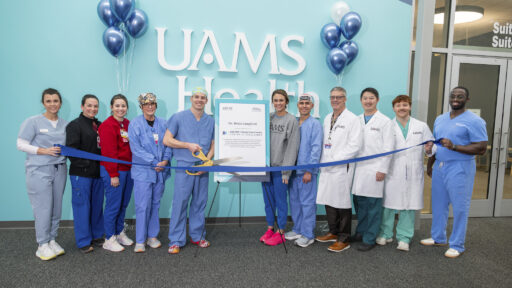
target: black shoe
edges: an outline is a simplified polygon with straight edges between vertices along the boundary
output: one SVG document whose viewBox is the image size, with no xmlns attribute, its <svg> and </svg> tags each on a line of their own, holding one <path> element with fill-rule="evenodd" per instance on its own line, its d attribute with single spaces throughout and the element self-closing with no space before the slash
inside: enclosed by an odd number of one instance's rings
<svg viewBox="0 0 512 288">
<path fill-rule="evenodd" d="M 350 236 L 349 238 L 349 242 L 353 243 L 357 242 L 361 242 L 363 237 L 362 234 L 357 233 L 355 234 Z"/>
<path fill-rule="evenodd" d="M 104 238 L 96 238 L 98 239 L 93 239 L 91 242 L 91 246 L 100 247 L 102 247 L 105 241 Z"/>
<path fill-rule="evenodd" d="M 373 244 L 368 244 L 364 242 L 363 242 L 358 246 L 357 250 L 360 251 L 364 252 L 368 251 L 372 249 L 377 245 Z"/>
<path fill-rule="evenodd" d="M 79 248 L 82 253 L 85 254 L 89 253 L 94 251 L 94 249 L 92 245 L 90 245 L 83 247 Z"/>
</svg>

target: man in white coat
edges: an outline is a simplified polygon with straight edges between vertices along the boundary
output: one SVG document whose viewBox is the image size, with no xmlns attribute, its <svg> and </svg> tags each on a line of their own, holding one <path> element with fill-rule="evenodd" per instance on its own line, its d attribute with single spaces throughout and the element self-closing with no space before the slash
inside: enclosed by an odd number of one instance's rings
<svg viewBox="0 0 512 288">
<path fill-rule="evenodd" d="M 376 240 L 377 245 L 385 245 L 393 240 L 393 230 L 395 219 L 395 214 L 399 214 L 399 219 L 396 228 L 396 238 L 398 242 L 397 249 L 404 251 L 409 251 L 409 245 L 414 233 L 415 212 L 423 208 L 424 168 L 423 162 L 424 154 L 431 155 L 432 151 L 433 142 L 429 142 L 423 146 L 419 146 L 394 154 L 391 161 L 389 170 L 385 180 L 382 221 L 379 236 Z M 426 123 L 420 121 L 410 116 L 411 106 L 412 102 L 410 97 L 406 95 L 399 95 L 392 102 L 394 112 L 396 116 L 392 121 L 392 126 L 394 130 L 396 149 L 400 149 L 417 145 L 426 141 L 433 140 L 433 135 Z"/>
<path fill-rule="evenodd" d="M 334 242 L 327 250 L 334 252 L 340 252 L 346 249 L 350 248 L 349 239 L 351 231 L 352 210 L 350 193 L 354 168 L 354 164 L 346 164 L 321 168 L 317 198 L 317 204 L 323 204 L 325 206 L 329 228 L 329 233 L 325 235 L 317 237 L 316 240 L 320 242 Z M 354 158 L 358 153 L 362 146 L 363 137 L 361 124 L 357 116 L 351 112 L 346 107 L 346 90 L 341 87 L 334 87 L 330 93 L 330 101 L 333 112 L 327 115 L 324 120 L 324 136 L 321 163 L 337 161 Z"/>
<path fill-rule="evenodd" d="M 358 248 L 359 251 L 370 251 L 375 245 L 375 241 L 380 228 L 382 213 L 382 201 L 384 186 L 384 180 L 388 171 L 391 155 L 386 156 L 360 162 L 356 164 L 355 172 L 352 190 L 353 198 L 358 221 L 355 235 L 351 238 L 352 242 L 363 241 Z M 395 138 L 391 120 L 386 116 L 377 110 L 377 104 L 379 100 L 379 94 L 377 90 L 373 88 L 366 88 L 361 93 L 360 99 L 364 110 L 363 114 L 359 115 L 360 122 L 363 127 L 363 147 L 359 152 L 358 157 L 366 156 L 383 153 L 394 150 L 395 142 Z"/>
</svg>

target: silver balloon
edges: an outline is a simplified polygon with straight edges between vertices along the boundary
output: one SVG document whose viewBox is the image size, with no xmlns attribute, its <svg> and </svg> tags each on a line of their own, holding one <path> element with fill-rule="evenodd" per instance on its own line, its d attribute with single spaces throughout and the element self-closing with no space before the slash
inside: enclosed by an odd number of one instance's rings
<svg viewBox="0 0 512 288">
<path fill-rule="evenodd" d="M 339 1 L 334 4 L 331 9 L 331 17 L 333 21 L 336 25 L 340 26 L 341 19 L 342 19 L 344 15 L 350 11 L 350 8 L 347 3 L 343 2 L 344 1 Z"/>
</svg>

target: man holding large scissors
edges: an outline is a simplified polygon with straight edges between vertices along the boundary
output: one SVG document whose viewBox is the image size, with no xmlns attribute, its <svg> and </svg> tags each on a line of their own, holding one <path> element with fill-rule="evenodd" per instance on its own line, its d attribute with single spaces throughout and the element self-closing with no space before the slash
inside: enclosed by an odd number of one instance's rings
<svg viewBox="0 0 512 288">
<path fill-rule="evenodd" d="M 176 254 L 180 252 L 180 248 L 186 245 L 186 231 L 187 209 L 190 198 L 189 221 L 189 231 L 191 242 L 202 248 L 210 247 L 210 242 L 205 239 L 203 234 L 205 222 L 204 212 L 208 197 L 208 172 L 188 173 L 182 170 L 177 170 L 175 174 L 174 192 L 169 230 L 169 254 Z M 214 152 L 214 119 L 203 111 L 208 100 L 207 92 L 203 87 L 196 87 L 191 98 L 191 108 L 187 110 L 176 113 L 168 120 L 166 133 L 164 139 L 164 145 L 174 148 L 173 154 L 178 166 L 193 166 L 197 159 L 194 155 L 207 152 L 206 158 L 212 159 Z"/>
</svg>

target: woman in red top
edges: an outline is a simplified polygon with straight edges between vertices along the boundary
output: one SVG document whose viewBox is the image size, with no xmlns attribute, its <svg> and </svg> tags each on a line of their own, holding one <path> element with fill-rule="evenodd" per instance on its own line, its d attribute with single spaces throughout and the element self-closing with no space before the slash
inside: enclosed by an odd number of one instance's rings
<svg viewBox="0 0 512 288">
<path fill-rule="evenodd" d="M 114 252 L 119 252 L 124 250 L 123 245 L 130 246 L 134 242 L 124 233 L 124 221 L 126 209 L 130 201 L 133 185 L 133 181 L 130 174 L 131 165 L 127 165 L 108 162 L 100 162 L 100 175 L 102 179 L 105 190 L 104 224 L 106 239 L 103 248 Z M 100 138 L 101 148 L 101 154 L 104 156 L 130 162 L 132 161 L 132 156 L 129 144 L 128 133 L 129 120 L 124 118 L 128 109 L 128 103 L 126 97 L 121 94 L 116 94 L 111 100 L 111 116 L 100 125 L 98 130 Z"/>
</svg>

